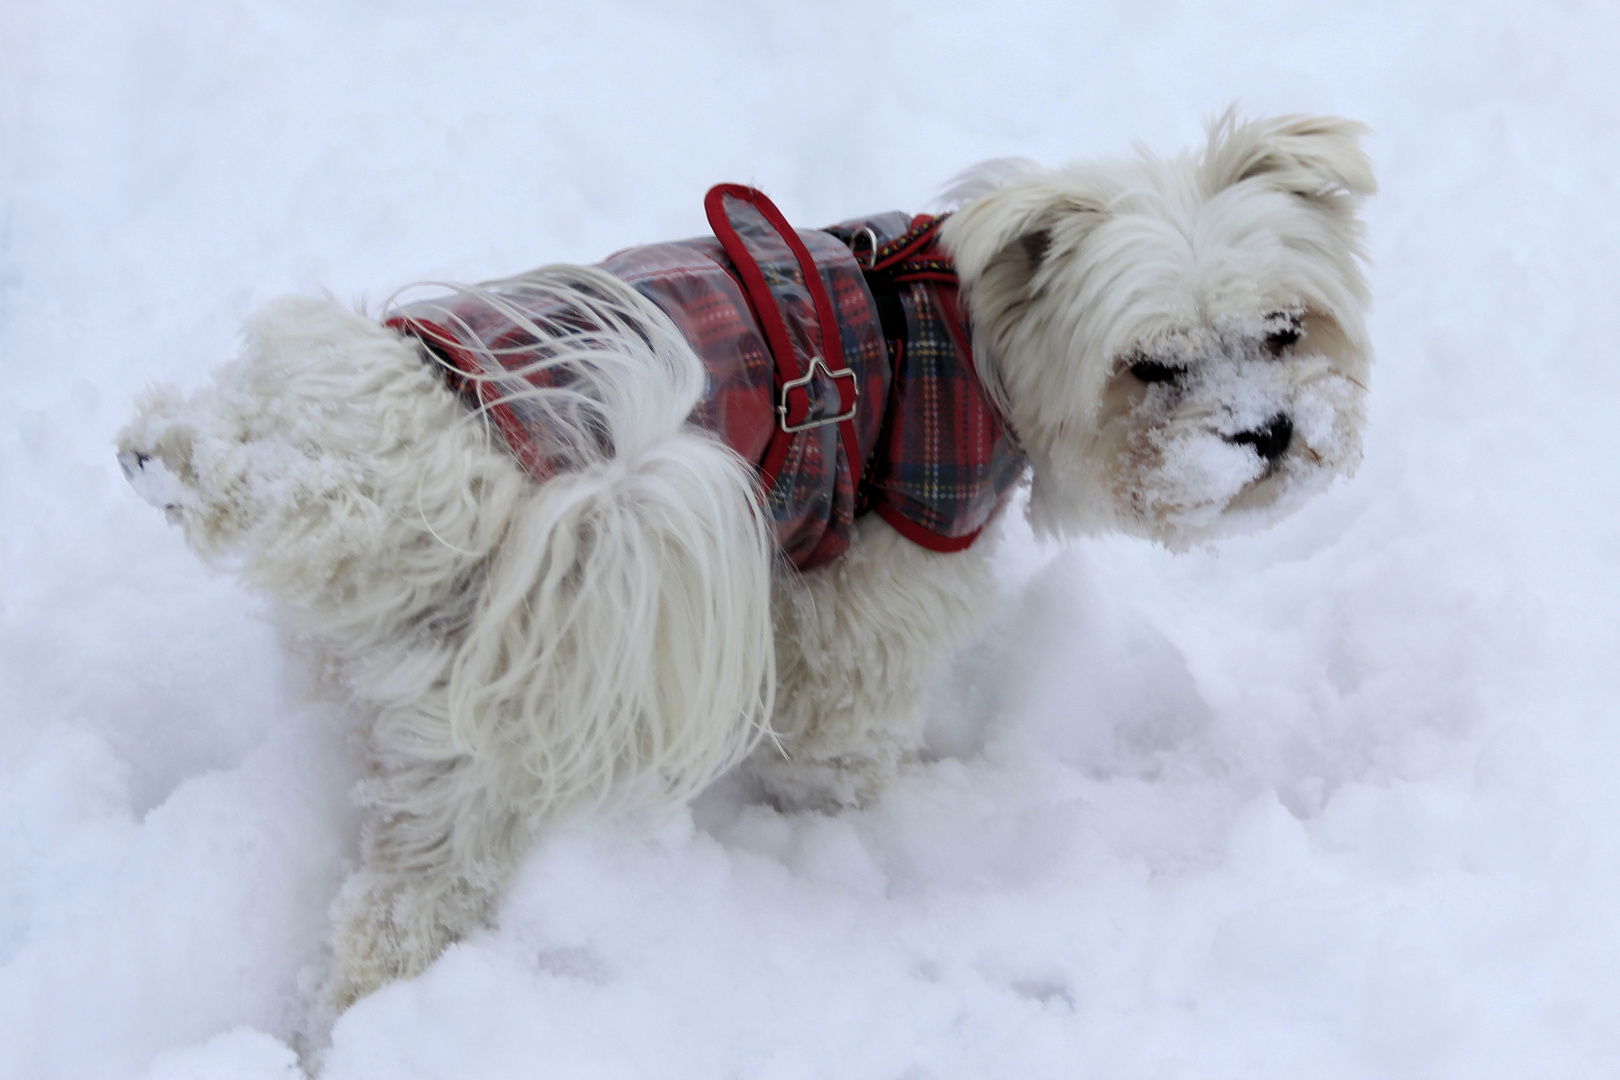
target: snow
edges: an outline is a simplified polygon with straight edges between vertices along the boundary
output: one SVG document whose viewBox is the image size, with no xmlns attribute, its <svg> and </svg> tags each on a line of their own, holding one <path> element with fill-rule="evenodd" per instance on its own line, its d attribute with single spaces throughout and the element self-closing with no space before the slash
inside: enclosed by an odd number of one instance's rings
<svg viewBox="0 0 1620 1080">
<path fill-rule="evenodd" d="M 240 320 L 275 295 L 324 289 L 374 303 L 414 279 L 473 280 L 704 231 L 700 195 L 714 181 L 755 182 L 802 224 L 922 204 L 965 165 L 1018 154 L 1052 162 L 1146 144 L 1174 151 L 1232 99 L 1251 112 L 1329 110 L 1367 121 L 1383 191 L 1369 209 L 1377 364 L 1362 471 L 1269 532 L 1178 557 L 1121 538 L 1046 548 L 1015 527 L 1001 556 L 1005 603 L 994 634 L 954 661 L 930 700 L 930 756 L 882 802 L 860 813 L 781 815 L 725 783 L 670 822 L 584 825 L 552 836 L 529 860 L 491 928 L 351 1010 L 335 1029 L 326 1077 L 1169 1078 L 1598 1077 L 1620 1070 L 1620 732 L 1614 700 L 1620 588 L 1619 339 L 1620 7 L 1575 3 L 1005 3 L 749 5 L 729 0 L 536 6 L 513 1 L 62 0 L 7 6 L 0 46 L 0 914 L 0 1077 L 288 1080 L 301 1003 L 322 966 L 328 907 L 355 851 L 343 717 L 311 701 L 262 604 L 199 563 L 122 478 L 110 441 L 148 381 L 193 385 L 231 353 Z"/>
</svg>

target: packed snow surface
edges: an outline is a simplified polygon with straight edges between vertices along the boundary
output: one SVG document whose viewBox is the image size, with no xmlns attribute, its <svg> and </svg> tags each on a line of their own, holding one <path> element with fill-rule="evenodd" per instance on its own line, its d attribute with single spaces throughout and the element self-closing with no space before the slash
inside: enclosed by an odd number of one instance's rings
<svg viewBox="0 0 1620 1080">
<path fill-rule="evenodd" d="M 1323 111 L 1366 120 L 1383 192 L 1369 207 L 1377 360 L 1363 469 L 1272 531 L 1179 556 L 1122 539 L 1043 547 L 1015 520 L 1000 552 L 1005 600 L 992 634 L 948 662 L 931 696 L 929 755 L 868 811 L 785 815 L 725 783 L 670 821 L 580 824 L 536 849 L 488 930 L 351 1010 L 335 1029 L 324 1075 L 354 1078 L 1168 1078 L 1601 1077 L 1620 1073 L 1620 727 L 1615 699 L 1620 577 L 1620 74 L 1620 6 L 1595 2 L 1099 3 L 504 3 L 497 0 L 55 0 L 0 12 L 0 1009 L 0 1076 L 19 1079 L 290 1080 L 299 1010 L 324 961 L 328 908 L 356 850 L 346 718 L 311 699 L 263 604 L 199 562 L 119 474 L 111 437 L 151 380 L 194 386 L 232 352 L 241 319 L 274 296 L 323 290 L 371 305 L 416 279 L 477 280 L 705 231 L 700 197 L 714 181 L 754 182 L 803 225 L 925 204 L 957 171 L 983 158 L 1022 155 L 1048 161 L 1195 142 L 1203 114 Z"/>
</svg>

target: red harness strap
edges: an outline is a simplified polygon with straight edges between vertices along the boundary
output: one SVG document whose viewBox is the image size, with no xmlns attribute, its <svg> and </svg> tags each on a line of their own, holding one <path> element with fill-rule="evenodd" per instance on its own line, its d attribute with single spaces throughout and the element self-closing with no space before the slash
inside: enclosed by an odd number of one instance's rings
<svg viewBox="0 0 1620 1080">
<path fill-rule="evenodd" d="M 779 392 L 777 431 L 761 465 L 762 485 L 768 490 L 774 483 L 795 433 L 830 423 L 838 423 L 851 474 L 858 479 L 863 459 L 853 422 L 858 403 L 858 377 L 844 362 L 840 329 L 816 264 L 799 236 L 765 194 L 753 188 L 735 184 L 719 184 L 706 193 L 705 208 L 708 221 L 737 272 L 777 365 Z M 778 292 L 762 273 L 756 254 L 784 244 L 799 267 L 800 285 L 810 293 L 817 319 L 806 328 L 810 333 L 790 336 Z M 836 383 L 840 400 L 837 416 L 810 420 L 810 386 L 819 370 Z M 749 233 L 746 241 L 739 231 L 739 225 Z M 812 337 L 819 330 L 819 342 Z"/>
</svg>

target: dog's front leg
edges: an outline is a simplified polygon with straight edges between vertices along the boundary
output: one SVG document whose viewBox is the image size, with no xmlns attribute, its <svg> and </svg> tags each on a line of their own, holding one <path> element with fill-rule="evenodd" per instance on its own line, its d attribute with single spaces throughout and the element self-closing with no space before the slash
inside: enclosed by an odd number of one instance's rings
<svg viewBox="0 0 1620 1080">
<path fill-rule="evenodd" d="M 778 684 L 773 727 L 779 739 L 761 746 L 750 763 L 773 797 L 792 807 L 860 806 L 876 797 L 893 777 L 902 761 L 921 747 L 924 679 L 945 662 L 994 609 L 994 584 L 988 561 L 992 541 L 987 536 L 962 553 L 943 554 L 929 551 L 904 538 L 873 514 L 858 521 L 849 551 L 836 562 L 805 574 L 780 570 L 773 585 Z"/>
</svg>

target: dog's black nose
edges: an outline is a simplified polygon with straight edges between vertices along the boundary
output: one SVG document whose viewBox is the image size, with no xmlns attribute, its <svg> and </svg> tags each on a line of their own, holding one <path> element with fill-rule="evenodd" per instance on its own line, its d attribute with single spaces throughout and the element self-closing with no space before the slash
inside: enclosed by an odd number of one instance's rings
<svg viewBox="0 0 1620 1080">
<path fill-rule="evenodd" d="M 1291 442 L 1293 427 L 1288 416 L 1279 413 L 1270 419 L 1263 427 L 1228 437 L 1232 443 L 1251 445 L 1262 458 L 1269 463 L 1275 462 L 1285 454 Z"/>
</svg>

